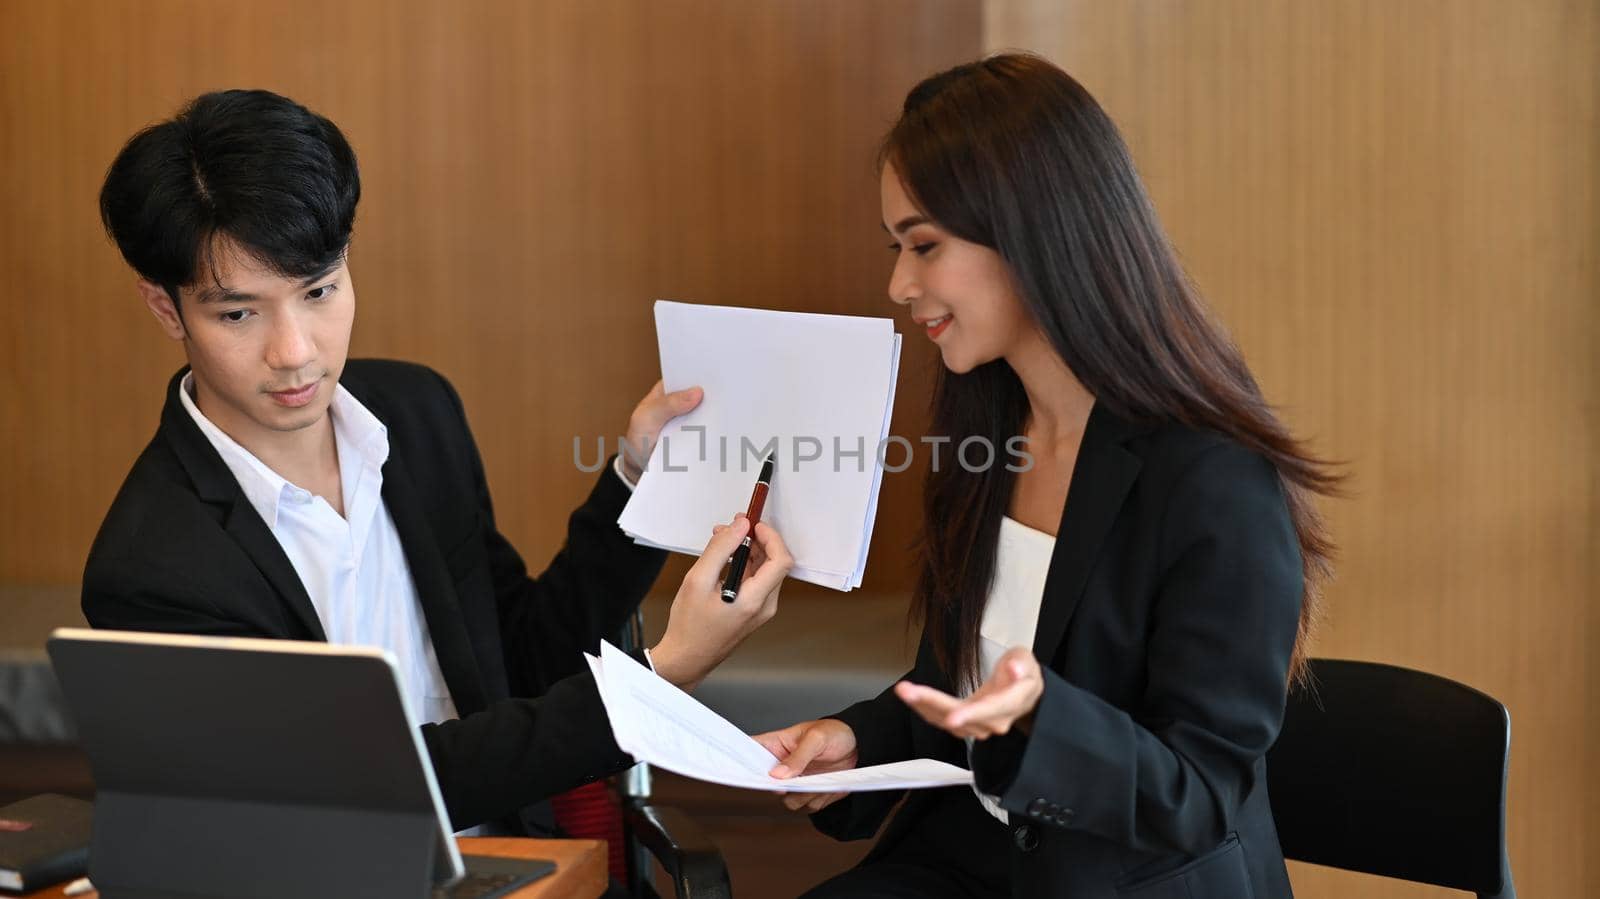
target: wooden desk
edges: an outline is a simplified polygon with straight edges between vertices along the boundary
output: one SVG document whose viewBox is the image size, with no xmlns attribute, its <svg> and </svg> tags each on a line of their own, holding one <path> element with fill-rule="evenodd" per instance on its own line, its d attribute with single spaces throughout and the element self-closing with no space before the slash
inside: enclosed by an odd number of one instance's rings
<svg viewBox="0 0 1600 899">
<path fill-rule="evenodd" d="M 557 871 L 510 895 L 516 899 L 553 899 L 569 897 L 576 899 L 593 899 L 606 892 L 609 882 L 606 843 L 594 840 L 538 839 L 503 837 L 458 837 L 459 850 L 464 854 L 555 860 Z"/>
<path fill-rule="evenodd" d="M 490 837 L 458 837 L 459 850 L 464 854 L 552 860 L 556 862 L 557 871 L 510 895 L 516 899 L 594 899 L 605 891 L 609 883 L 605 842 L 586 840 L 554 840 Z M 26 895 L 28 899 L 54 899 L 64 896 L 65 883 L 50 889 Z M 89 892 L 82 896 L 93 897 L 97 893 Z"/>
</svg>

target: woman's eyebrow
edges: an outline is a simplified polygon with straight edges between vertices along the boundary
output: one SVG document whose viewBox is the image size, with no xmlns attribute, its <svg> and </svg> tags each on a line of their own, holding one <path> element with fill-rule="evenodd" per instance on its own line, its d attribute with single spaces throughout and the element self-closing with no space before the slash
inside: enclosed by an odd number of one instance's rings
<svg viewBox="0 0 1600 899">
<path fill-rule="evenodd" d="M 901 233 L 915 226 L 928 223 L 928 219 L 924 216 L 920 215 L 911 215 L 902 219 L 892 227 L 885 225 L 882 226 L 886 232 L 893 234 L 897 233 Z"/>
</svg>

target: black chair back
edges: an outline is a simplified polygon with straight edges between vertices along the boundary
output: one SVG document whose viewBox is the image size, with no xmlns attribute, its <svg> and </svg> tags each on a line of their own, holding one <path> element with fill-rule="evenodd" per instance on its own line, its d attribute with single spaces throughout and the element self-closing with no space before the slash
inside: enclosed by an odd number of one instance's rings
<svg viewBox="0 0 1600 899">
<path fill-rule="evenodd" d="M 1415 670 L 1371 662 L 1314 659 L 1311 687 L 1292 689 L 1281 734 L 1267 758 L 1270 800 L 1285 856 L 1305 862 L 1469 891 L 1484 899 L 1515 899 L 1505 844 L 1505 797 L 1510 728 L 1506 707 L 1488 695 L 1451 680 Z"/>
</svg>

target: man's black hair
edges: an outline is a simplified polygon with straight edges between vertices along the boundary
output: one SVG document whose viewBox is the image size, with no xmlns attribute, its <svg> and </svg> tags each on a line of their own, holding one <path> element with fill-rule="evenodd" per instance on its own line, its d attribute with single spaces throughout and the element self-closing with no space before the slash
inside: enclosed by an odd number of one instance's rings
<svg viewBox="0 0 1600 899">
<path fill-rule="evenodd" d="M 349 244 L 360 188 L 357 161 L 347 141 L 334 123 L 285 97 L 263 90 L 231 90 L 200 95 L 170 120 L 148 127 L 131 138 L 110 166 L 100 196 L 101 219 L 129 265 L 145 279 L 163 287 L 176 304 L 179 287 L 194 285 L 204 277 L 215 279 L 212 255 L 218 238 L 225 237 L 281 277 L 310 278 L 335 267 Z"/>
</svg>

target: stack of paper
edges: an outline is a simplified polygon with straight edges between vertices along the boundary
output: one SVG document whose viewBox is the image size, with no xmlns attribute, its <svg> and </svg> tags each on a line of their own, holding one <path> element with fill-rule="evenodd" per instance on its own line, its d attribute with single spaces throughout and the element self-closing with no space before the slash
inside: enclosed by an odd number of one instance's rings
<svg viewBox="0 0 1600 899">
<path fill-rule="evenodd" d="M 797 562 L 790 576 L 843 591 L 860 586 L 875 518 L 896 383 L 901 342 L 890 319 L 784 312 L 657 301 L 655 309 L 662 376 L 667 392 L 698 385 L 706 391 L 700 407 L 668 424 L 648 461 L 647 472 L 619 518 L 619 525 L 638 542 L 699 556 L 714 527 L 746 509 L 765 452 L 775 449 L 778 463 L 762 518 L 779 531 Z M 904 450 L 888 450 L 897 465 Z"/>
<path fill-rule="evenodd" d="M 639 761 L 704 781 L 741 788 L 795 792 L 844 792 L 939 787 L 972 784 L 971 771 L 932 759 L 916 759 L 843 771 L 776 779 L 766 773 L 780 761 L 740 730 L 606 641 L 602 643 L 600 659 L 586 654 L 619 747 Z"/>
</svg>

